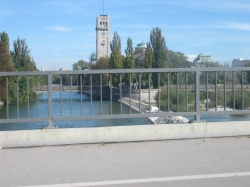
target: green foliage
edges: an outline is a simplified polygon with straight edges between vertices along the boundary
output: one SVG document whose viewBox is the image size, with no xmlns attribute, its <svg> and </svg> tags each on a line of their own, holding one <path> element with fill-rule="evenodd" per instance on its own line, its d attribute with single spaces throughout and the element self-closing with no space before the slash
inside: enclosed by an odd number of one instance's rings
<svg viewBox="0 0 250 187">
<path fill-rule="evenodd" d="M 235 90 L 235 108 L 238 109 L 242 109 L 242 99 L 241 90 Z M 226 106 L 230 108 L 233 108 L 233 91 L 231 90 L 226 92 Z M 209 93 L 208 91 L 208 98 L 210 101 L 209 105 L 207 106 L 210 108 L 214 108 L 215 106 L 216 95 L 214 91 L 210 91 Z M 224 90 L 220 89 L 218 90 L 217 91 L 217 106 L 220 105 L 224 106 Z M 244 90 L 244 108 L 246 109 L 250 107 L 250 95 L 248 90 Z M 201 102 L 202 104 L 206 99 L 206 92 L 204 91 L 202 91 L 200 96 Z"/>
<path fill-rule="evenodd" d="M 247 82 L 249 85 L 250 81 L 250 71 L 248 71 L 245 73 L 246 75 L 245 74 Z M 250 61 L 244 64 L 246 65 L 243 66 L 247 67 L 250 67 Z"/>
<path fill-rule="evenodd" d="M 170 110 L 176 112 L 177 112 L 177 93 L 176 89 L 170 89 L 169 92 L 169 100 Z M 168 110 L 168 96 L 167 89 L 162 89 L 160 93 L 160 109 L 166 111 Z M 186 91 L 184 90 L 179 90 L 179 111 L 186 111 Z M 235 108 L 241 110 L 242 108 L 242 95 L 241 90 L 235 90 Z M 194 91 L 188 91 L 188 111 L 193 111 L 194 109 L 195 97 Z M 214 91 L 209 91 L 208 94 L 208 98 L 210 101 L 208 104 L 208 108 L 215 108 L 216 95 Z M 224 106 L 224 90 L 220 89 L 218 90 L 217 91 L 217 107 L 220 106 Z M 233 99 L 234 101 L 233 92 L 231 91 L 227 91 L 226 94 L 226 106 L 230 108 L 233 108 Z M 244 90 L 244 109 L 249 109 L 250 107 L 250 95 L 248 90 Z M 205 101 L 207 98 L 206 94 L 207 95 L 205 91 L 201 91 L 200 94 L 200 103 L 205 105 Z M 158 93 L 155 97 L 158 107 L 159 105 L 158 97 Z"/>
<path fill-rule="evenodd" d="M 13 60 L 15 67 L 18 71 L 38 71 L 36 67 L 35 61 L 33 59 L 30 55 L 30 50 L 29 50 L 27 45 L 25 39 L 19 39 L 18 37 L 18 39 L 14 41 L 14 51 L 11 52 L 11 56 Z"/>
<path fill-rule="evenodd" d="M 0 71 L 4 72 L 8 71 L 12 71 L 13 69 L 10 64 L 9 61 L 10 63 L 10 57 L 7 50 L 6 45 L 4 42 L 0 41 Z M 6 77 L 0 77 L 0 101 L 1 101 L 5 102 L 6 100 Z M 11 80 L 8 81 L 11 83 Z"/>
<path fill-rule="evenodd" d="M 125 51 L 126 56 L 123 62 L 123 68 L 126 69 L 134 69 L 135 65 L 134 51 L 133 48 L 132 40 L 133 39 L 129 38 L 127 40 L 127 49 Z M 124 73 L 123 80 L 125 83 L 127 85 L 132 86 L 128 84 L 130 83 L 130 78 L 129 74 L 126 73 L 125 75 Z M 134 82 L 135 78 L 135 74 L 132 74 L 131 77 L 131 82 Z"/>
<path fill-rule="evenodd" d="M 104 69 L 108 69 L 109 67 L 109 61 L 108 57 L 100 57 L 97 61 L 96 63 L 92 64 L 91 69 L 93 70 Z M 92 81 L 93 85 L 99 85 L 100 83 L 100 76 L 98 75 L 92 75 Z M 109 81 L 109 75 L 107 74 L 103 74 L 102 77 L 102 85 L 108 85 Z M 90 76 L 88 75 L 86 75 L 85 82 L 86 84 L 90 84 Z"/>
<path fill-rule="evenodd" d="M 175 52 L 170 50 L 168 50 L 168 55 L 169 67 L 172 68 L 191 68 L 192 63 L 188 61 L 187 61 L 186 57 L 183 53 L 179 52 Z M 179 84 L 185 84 L 186 82 L 186 77 L 185 73 L 179 73 Z M 193 84 L 194 76 L 194 74 L 193 73 L 189 73 L 187 74 L 188 84 Z M 170 75 L 173 84 L 176 84 L 177 82 L 176 75 L 172 74 L 171 73 L 171 77 Z"/>
<path fill-rule="evenodd" d="M 18 38 L 18 39 L 14 41 L 14 50 L 10 52 L 13 62 L 14 66 L 17 71 L 38 71 L 36 67 L 36 63 L 30 55 L 30 50 L 29 50 L 27 45 L 25 39 L 23 40 Z M 29 76 L 29 78 L 23 76 L 19 76 L 18 78 L 19 82 L 19 89 L 18 87 L 19 93 L 18 91 L 19 97 L 19 102 L 26 101 L 29 93 L 29 98 L 31 101 L 36 99 L 37 98 L 35 92 L 33 91 L 33 87 L 36 86 L 37 82 L 37 76 Z M 16 102 L 16 97 L 15 93 L 17 80 L 13 79 L 9 84 L 10 90 L 9 98 L 10 102 Z M 42 83 L 46 82 L 44 80 L 40 82 Z M 40 78 L 43 79 L 43 77 Z"/>
<path fill-rule="evenodd" d="M 175 52 L 170 50 L 168 50 L 168 57 L 169 67 L 172 68 L 190 68 L 192 64 L 191 62 L 187 61 L 186 57 L 183 53 L 179 52 Z"/>
<path fill-rule="evenodd" d="M 5 44 L 7 53 L 9 54 L 9 39 L 8 34 L 3 31 L 4 32 L 0 33 L 0 40 Z"/>
<path fill-rule="evenodd" d="M 53 75 L 52 78 L 52 84 L 60 84 L 60 75 Z"/>
<path fill-rule="evenodd" d="M 217 70 L 216 68 L 218 67 L 228 67 L 228 64 L 224 63 L 226 64 L 222 65 L 217 62 L 205 62 L 204 65 L 206 67 L 215 68 Z M 208 84 L 210 84 L 215 85 L 216 81 L 216 76 L 215 72 L 208 72 Z M 225 80 L 224 79 L 225 72 L 217 72 L 217 84 L 224 84 Z M 233 76 L 232 77 L 232 72 L 226 72 L 226 84 L 232 84 Z M 202 72 L 202 73 L 200 77 L 200 83 L 205 85 L 207 80 L 206 75 L 207 77 L 206 72 Z M 240 72 L 235 72 L 235 84 L 240 84 L 241 82 L 241 76 Z M 245 77 L 245 74 L 244 75 Z"/>
<path fill-rule="evenodd" d="M 150 43 L 147 43 L 147 47 L 145 53 L 145 57 L 144 61 L 145 61 L 144 67 L 147 68 L 152 68 L 152 65 L 154 61 L 154 55 L 153 50 Z M 152 79 L 152 74 L 151 72 L 148 76 L 148 73 L 144 73 L 143 75 L 142 73 L 142 78 L 143 86 L 145 86 L 145 88 L 148 88 L 149 82 L 149 80 L 151 85 Z"/>
<path fill-rule="evenodd" d="M 169 92 L 169 101 L 170 111 L 178 112 L 177 111 L 177 94 L 176 89 L 170 89 Z M 167 89 L 162 89 L 160 92 L 160 109 L 166 111 L 168 110 L 168 96 Z M 187 111 L 186 104 L 186 91 L 180 90 L 179 91 L 179 111 Z M 194 92 L 192 91 L 188 91 L 188 104 L 193 104 L 194 100 Z M 155 98 L 157 102 L 158 107 L 159 106 L 159 102 L 158 97 L 159 99 L 159 94 L 157 94 Z M 189 108 L 188 111 L 191 111 L 191 108 Z"/>
<path fill-rule="evenodd" d="M 157 27 L 158 28 L 153 28 L 150 34 L 150 40 L 154 55 L 154 61 L 152 65 L 152 68 L 167 68 L 168 66 L 167 51 L 165 39 L 162 35 L 161 30 L 161 29 Z M 153 83 L 153 87 L 156 88 L 158 87 L 158 75 L 157 73 L 153 73 L 152 77 Z M 166 75 L 164 72 L 162 75 L 161 73 L 160 85 L 164 85 L 166 82 Z"/>
<path fill-rule="evenodd" d="M 83 60 L 78 60 L 78 62 L 76 62 L 73 64 L 72 65 L 72 69 L 75 70 L 81 70 L 88 69 L 88 62 L 87 62 Z M 72 84 L 75 85 L 79 85 L 80 83 L 80 76 L 78 75 L 72 75 Z M 70 78 L 66 76 L 64 76 L 65 81 L 68 83 L 68 80 L 70 85 Z"/>
<path fill-rule="evenodd" d="M 78 60 L 78 62 L 76 62 L 73 64 L 72 65 L 73 70 L 79 70 L 88 69 L 88 62 L 87 62 L 83 60 Z"/>
<path fill-rule="evenodd" d="M 109 68 L 112 69 L 121 69 L 123 64 L 122 63 L 121 46 L 121 40 L 117 32 L 114 32 L 113 40 L 112 40 L 110 44 L 111 50 L 111 55 L 109 61 Z M 112 77 L 112 83 L 114 87 L 116 87 L 118 86 L 120 82 L 120 78 L 118 74 L 113 74 Z"/>
<path fill-rule="evenodd" d="M 235 108 L 238 109 L 242 109 L 242 97 L 241 93 L 242 94 L 240 90 L 236 90 L 235 93 Z M 244 91 L 244 109 L 249 109 L 250 107 L 250 95 L 249 91 L 245 90 Z M 227 106 L 231 107 L 232 109 L 233 107 L 233 92 L 231 91 L 227 93 Z"/>
<path fill-rule="evenodd" d="M 0 41 L 0 71 L 6 72 L 7 71 L 13 71 L 13 68 L 10 63 L 10 57 L 7 50 L 6 46 L 4 42 Z"/>
</svg>

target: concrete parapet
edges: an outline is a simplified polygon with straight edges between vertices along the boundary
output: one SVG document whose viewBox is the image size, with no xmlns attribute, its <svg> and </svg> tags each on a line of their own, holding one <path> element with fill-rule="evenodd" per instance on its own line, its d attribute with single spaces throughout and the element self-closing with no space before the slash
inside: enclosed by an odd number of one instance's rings
<svg viewBox="0 0 250 187">
<path fill-rule="evenodd" d="M 219 122 L 199 123 L 177 124 L 142 125 L 133 126 L 129 126 L 88 128 L 53 129 L 39 130 L 11 131 L 4 131 L 0 132 L 0 144 L 2 148 L 19 147 L 61 145 L 73 144 L 96 143 L 126 142 L 133 141 L 143 141 L 158 140 L 179 139 L 198 138 L 213 137 L 218 137 L 237 136 L 250 135 L 250 126 L 249 121 L 241 121 L 239 122 L 235 121 L 233 122 Z"/>
</svg>

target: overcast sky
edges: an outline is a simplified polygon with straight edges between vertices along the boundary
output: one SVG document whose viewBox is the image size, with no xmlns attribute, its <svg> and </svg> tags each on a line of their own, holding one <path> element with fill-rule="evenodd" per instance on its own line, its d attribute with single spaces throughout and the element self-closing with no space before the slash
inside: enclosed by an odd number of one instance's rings
<svg viewBox="0 0 250 187">
<path fill-rule="evenodd" d="M 173 1 L 167 0 L 105 0 L 104 13 L 110 16 L 111 24 L 111 39 L 115 30 L 121 36 L 122 44 L 122 53 L 124 54 L 128 37 L 132 38 L 134 47 L 141 42 L 148 42 L 151 30 L 155 27 L 161 28 L 166 41 L 167 46 L 170 50 L 182 52 L 186 54 L 194 54 L 205 53 L 211 55 L 212 60 L 222 63 L 227 62 L 231 63 L 234 58 L 250 58 L 250 0 L 177 0 Z M 96 50 L 95 42 L 96 38 L 95 29 L 97 16 L 103 13 L 103 0 L 0 0 L 0 32 L 4 31 L 8 33 L 12 51 L 13 47 L 13 41 L 18 38 L 25 39 L 38 68 L 46 67 L 51 70 L 55 67 L 58 69 L 62 67 L 71 70 L 71 65 L 81 59 L 88 61 L 90 54 Z"/>
</svg>

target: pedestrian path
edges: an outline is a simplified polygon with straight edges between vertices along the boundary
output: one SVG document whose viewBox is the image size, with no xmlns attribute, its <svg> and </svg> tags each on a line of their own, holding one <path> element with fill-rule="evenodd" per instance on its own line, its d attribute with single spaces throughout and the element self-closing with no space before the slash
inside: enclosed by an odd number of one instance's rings
<svg viewBox="0 0 250 187">
<path fill-rule="evenodd" d="M 102 144 L 87 144 L 64 146 L 36 147 L 30 148 L 4 149 L 0 150 L 0 180 L 1 186 L 7 187 L 14 186 L 32 186 L 50 187 L 102 186 L 114 187 L 141 186 L 209 186 L 250 186 L 250 151 L 249 147 L 250 143 L 250 137 L 245 136 L 243 137 L 219 138 L 160 141 Z"/>
</svg>

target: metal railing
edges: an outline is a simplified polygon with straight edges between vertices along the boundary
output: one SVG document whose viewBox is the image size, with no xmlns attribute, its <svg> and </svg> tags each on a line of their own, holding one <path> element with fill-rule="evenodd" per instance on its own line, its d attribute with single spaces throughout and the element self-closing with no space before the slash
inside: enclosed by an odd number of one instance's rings
<svg viewBox="0 0 250 187">
<path fill-rule="evenodd" d="M 226 67 L 224 68 L 179 68 L 151 69 L 136 69 L 96 70 L 74 71 L 60 71 L 26 72 L 0 72 L 0 78 L 5 76 L 6 94 L 6 117 L 0 119 L 0 123 L 44 122 L 48 123 L 47 128 L 54 128 L 53 122 L 59 121 L 80 120 L 93 120 L 129 118 L 155 117 L 174 116 L 194 116 L 196 121 L 200 121 L 200 115 L 207 115 L 242 114 L 250 114 L 249 108 L 245 107 L 245 92 L 249 90 L 250 68 L 243 67 L 237 68 Z M 45 85 L 41 85 L 39 77 L 43 77 L 47 82 L 47 90 L 48 94 L 47 105 L 47 117 L 40 117 L 38 108 L 38 117 L 30 117 L 30 97 L 30 77 L 37 77 L 37 84 L 32 86 L 37 88 L 39 95 L 40 88 Z M 27 95 L 27 117 L 19 117 L 20 82 L 19 81 L 20 77 L 26 77 Z M 62 112 L 62 94 L 63 90 L 62 79 L 67 74 L 70 78 L 69 84 L 67 88 L 70 92 L 70 116 L 65 116 Z M 60 85 L 56 88 L 60 93 L 60 116 L 54 116 L 52 112 L 53 100 L 52 96 L 53 86 L 53 76 L 60 76 Z M 9 81 L 14 79 L 14 84 L 16 88 L 16 98 L 17 114 L 15 118 L 10 118 L 9 113 L 9 89 Z M 120 114 L 114 114 L 112 108 L 112 103 L 114 99 L 121 99 L 126 96 L 129 100 L 128 104 L 130 108 L 129 113 L 123 113 L 122 102 L 120 102 Z M 80 93 L 80 115 L 74 116 L 72 112 L 72 89 L 77 87 Z M 87 92 L 90 96 L 90 115 L 83 115 L 83 109 L 82 95 Z M 163 111 L 160 112 L 146 112 L 142 111 L 143 102 L 146 102 L 149 107 L 155 105 Z M 100 102 L 100 113 L 97 115 L 93 113 L 93 97 L 98 95 Z M 131 112 L 132 105 L 131 103 L 133 94 L 137 94 L 137 98 L 139 105 L 139 113 Z M 103 114 L 103 98 L 109 99 L 110 105 L 110 112 Z M 209 110 L 209 102 L 211 91 L 214 98 L 214 111 Z M 157 92 L 157 96 L 156 105 L 152 100 L 152 89 Z M 79 80 L 78 85 L 73 85 L 72 80 L 72 76 L 78 76 Z M 227 102 L 230 96 L 231 102 L 232 111 L 227 111 Z M 133 80 L 132 75 L 136 75 L 136 89 L 132 88 Z M 118 83 L 116 87 L 111 86 L 113 81 L 114 77 L 118 78 Z M 104 75 L 108 77 L 109 85 L 103 85 Z M 146 90 L 148 98 L 146 101 L 142 99 L 142 93 Z M 218 112 L 218 101 L 223 104 L 223 110 Z M 124 82 L 124 75 L 129 74 L 127 85 Z M 201 92 L 205 97 L 206 103 L 201 103 Z M 171 89 L 175 94 L 175 102 L 171 96 Z M 219 100 L 218 93 L 222 93 L 223 101 Z M 189 102 L 191 94 L 194 96 L 194 102 Z M 175 111 L 170 113 L 172 105 L 175 105 Z M 240 98 L 236 98 L 236 91 L 240 93 Z M 180 94 L 184 95 L 184 100 L 181 101 Z M 165 90 L 164 100 L 162 100 L 163 94 L 162 90 Z M 166 105 L 164 110 L 162 109 L 163 104 Z M 236 101 L 241 103 L 236 106 Z M 88 76 L 88 85 L 86 82 Z M 142 74 L 144 77 L 142 81 Z M 37 100 L 39 103 L 39 96 Z M 193 108 L 191 111 L 189 108 Z"/>
</svg>

